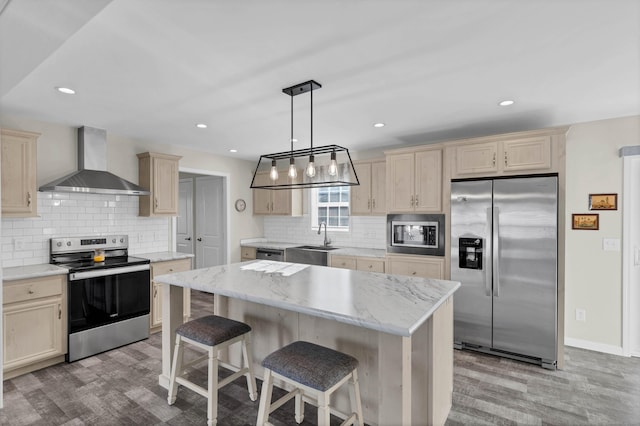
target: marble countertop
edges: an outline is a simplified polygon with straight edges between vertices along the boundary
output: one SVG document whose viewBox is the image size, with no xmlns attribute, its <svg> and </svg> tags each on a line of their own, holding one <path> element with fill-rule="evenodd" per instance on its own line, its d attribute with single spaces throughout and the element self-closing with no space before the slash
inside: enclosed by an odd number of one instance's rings
<svg viewBox="0 0 640 426">
<path fill-rule="evenodd" d="M 155 277 L 156 282 L 189 288 L 338 321 L 396 335 L 409 336 L 434 313 L 437 308 L 461 286 L 459 282 L 365 272 L 343 269 L 259 260 L 169 274 Z M 241 269 L 246 266 L 255 267 L 258 262 L 277 268 L 303 269 L 288 276 L 281 273 Z"/>
<path fill-rule="evenodd" d="M 13 267 L 3 268 L 3 273 L 2 277 L 3 281 L 9 281 L 27 279 L 36 278 L 54 275 L 67 275 L 68 269 L 49 264 L 37 264 L 35 265 L 30 265 Z"/>
<path fill-rule="evenodd" d="M 185 259 L 186 258 L 193 258 L 194 256 L 193 254 L 165 251 L 167 252 L 158 252 L 148 253 L 134 254 L 133 256 L 149 259 L 151 263 L 165 261 Z"/>
<path fill-rule="evenodd" d="M 386 249 L 379 249 L 355 247 L 339 247 L 329 252 L 330 255 L 358 256 L 367 257 L 384 258 L 386 254 Z M 305 243 L 276 242 L 267 240 L 263 238 L 255 238 L 253 239 L 241 240 L 241 246 L 260 248 L 277 249 L 284 249 L 306 245 Z"/>
</svg>

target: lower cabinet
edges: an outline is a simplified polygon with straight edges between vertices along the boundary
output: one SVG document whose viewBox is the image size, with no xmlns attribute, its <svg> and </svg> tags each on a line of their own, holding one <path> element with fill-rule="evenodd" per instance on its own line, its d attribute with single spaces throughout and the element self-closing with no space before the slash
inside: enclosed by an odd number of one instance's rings
<svg viewBox="0 0 640 426">
<path fill-rule="evenodd" d="M 178 272 L 183 272 L 191 269 L 191 258 L 175 260 L 156 262 L 151 263 L 151 292 L 150 315 L 150 332 L 156 332 L 161 330 L 162 322 L 162 284 L 154 282 L 154 277 L 156 276 Z M 190 306 L 191 300 L 190 290 L 186 289 L 184 293 L 183 311 L 184 315 L 184 322 L 189 319 L 191 312 Z"/>
<path fill-rule="evenodd" d="M 256 259 L 256 248 L 254 247 L 241 246 L 241 261 L 245 261 L 254 260 Z"/>
<path fill-rule="evenodd" d="M 336 255 L 331 255 L 331 267 L 373 272 L 385 273 L 385 260 L 371 257 L 350 256 Z"/>
<path fill-rule="evenodd" d="M 66 275 L 56 275 L 45 277 L 3 282 L 3 368 L 5 380 L 64 361 L 64 356 L 67 351 L 67 336 Z"/>
<path fill-rule="evenodd" d="M 444 279 L 444 257 L 401 255 L 387 254 L 387 273 L 408 276 L 415 276 L 425 278 Z"/>
</svg>

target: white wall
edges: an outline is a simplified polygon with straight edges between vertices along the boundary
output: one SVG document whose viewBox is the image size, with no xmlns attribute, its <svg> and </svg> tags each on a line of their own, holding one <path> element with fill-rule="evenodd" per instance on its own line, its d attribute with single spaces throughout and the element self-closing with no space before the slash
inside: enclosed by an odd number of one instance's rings
<svg viewBox="0 0 640 426">
<path fill-rule="evenodd" d="M 621 353 L 622 335 L 622 258 L 620 251 L 603 251 L 603 238 L 622 239 L 622 159 L 619 155 L 619 148 L 638 144 L 640 140 L 640 116 L 573 125 L 567 134 L 566 155 L 566 272 L 566 317 L 565 322 L 566 342 L 572 345 L 614 353 Z M 588 196 L 593 193 L 618 193 L 618 211 L 589 212 Z M 571 213 L 599 213 L 600 225 L 597 231 L 571 230 Z M 586 309 L 586 322 L 576 321 L 575 309 Z"/>
<path fill-rule="evenodd" d="M 177 145 L 167 146 L 111 134 L 107 128 L 107 170 L 135 183 L 138 183 L 138 160 L 135 154 L 147 151 L 152 151 L 183 156 L 180 162 L 181 167 L 225 173 L 229 175 L 229 185 L 232 210 L 235 199 L 242 198 L 248 202 L 246 212 L 239 213 L 234 210 L 229 211 L 230 228 L 231 262 L 240 260 L 239 242 L 241 238 L 248 238 L 263 234 L 263 226 L 262 217 L 252 217 L 252 199 L 250 185 L 255 163 L 181 148 Z M 79 214 L 78 220 L 88 222 L 93 221 L 82 230 L 87 232 L 91 228 L 94 234 L 116 231 L 117 223 L 108 229 L 95 221 L 102 221 L 104 216 L 90 217 L 84 214 L 94 215 L 113 214 L 128 221 L 123 232 L 128 233 L 132 227 L 150 227 L 154 243 L 153 247 L 146 244 L 151 237 L 144 236 L 140 244 L 135 237 L 131 238 L 132 252 L 155 251 L 164 251 L 168 249 L 168 238 L 160 238 L 159 232 L 169 233 L 168 219 L 138 218 L 132 203 L 138 203 L 134 197 L 122 197 L 119 202 L 106 196 L 86 195 L 87 199 L 78 195 L 69 198 L 68 206 L 66 210 L 44 204 L 43 214 L 50 207 L 61 215 L 60 220 L 74 220 L 68 215 Z M 77 170 L 77 150 L 76 127 L 50 123 L 18 117 L 2 116 L 0 120 L 0 126 L 8 128 L 42 133 L 38 140 L 37 171 L 38 186 Z M 11 222 L 12 229 L 35 227 L 52 230 L 52 225 L 68 227 L 68 222 L 49 223 L 51 219 L 44 217 L 33 219 L 16 219 Z M 10 235 L 4 236 L 6 219 L 3 219 L 3 228 L 2 244 L 8 249 Z M 103 208 L 105 201 L 113 211 L 94 211 Z M 158 220 L 162 221 L 162 232 L 154 223 Z M 81 207 L 92 209 L 91 213 L 81 212 Z M 24 262 L 37 263 L 42 262 L 29 261 L 25 257 Z M 42 202 L 42 194 L 39 194 L 39 202 Z M 41 261 L 42 256 L 40 251 L 38 255 Z M 16 261 L 15 257 L 7 260 Z M 116 203 L 110 207 L 109 202 Z M 35 246 L 33 250 L 41 250 Z"/>
</svg>

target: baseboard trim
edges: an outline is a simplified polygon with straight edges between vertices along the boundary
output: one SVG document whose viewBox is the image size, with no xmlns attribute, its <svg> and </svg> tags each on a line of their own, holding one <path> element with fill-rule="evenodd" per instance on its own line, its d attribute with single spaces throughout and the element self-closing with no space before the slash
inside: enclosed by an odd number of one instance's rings
<svg viewBox="0 0 640 426">
<path fill-rule="evenodd" d="M 565 345 L 583 349 L 585 349 L 620 356 L 625 356 L 622 347 L 578 339 L 570 338 L 566 337 L 565 340 Z"/>
</svg>

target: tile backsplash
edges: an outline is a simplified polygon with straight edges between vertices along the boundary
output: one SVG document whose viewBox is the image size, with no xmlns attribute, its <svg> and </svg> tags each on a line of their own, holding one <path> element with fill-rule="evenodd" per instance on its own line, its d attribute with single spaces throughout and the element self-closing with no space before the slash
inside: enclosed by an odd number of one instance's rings
<svg viewBox="0 0 640 426">
<path fill-rule="evenodd" d="M 38 192 L 38 217 L 30 218 L 2 218 L 1 231 L 2 257 L 2 267 L 22 266 L 49 262 L 49 239 L 53 237 L 82 236 L 98 236 L 116 234 L 125 234 L 129 236 L 129 252 L 133 254 L 168 250 L 170 218 L 150 218 L 138 216 L 139 197 L 133 196 L 46 192 Z"/>
<path fill-rule="evenodd" d="M 328 231 L 327 233 L 332 245 L 342 247 L 354 247 L 386 249 L 386 216 L 350 216 L 350 231 Z M 264 237 L 271 241 L 287 242 L 307 244 L 322 244 L 324 237 L 324 227 L 320 236 L 317 232 L 317 227 L 311 227 L 309 215 L 298 217 L 270 216 L 264 216 Z"/>
</svg>

